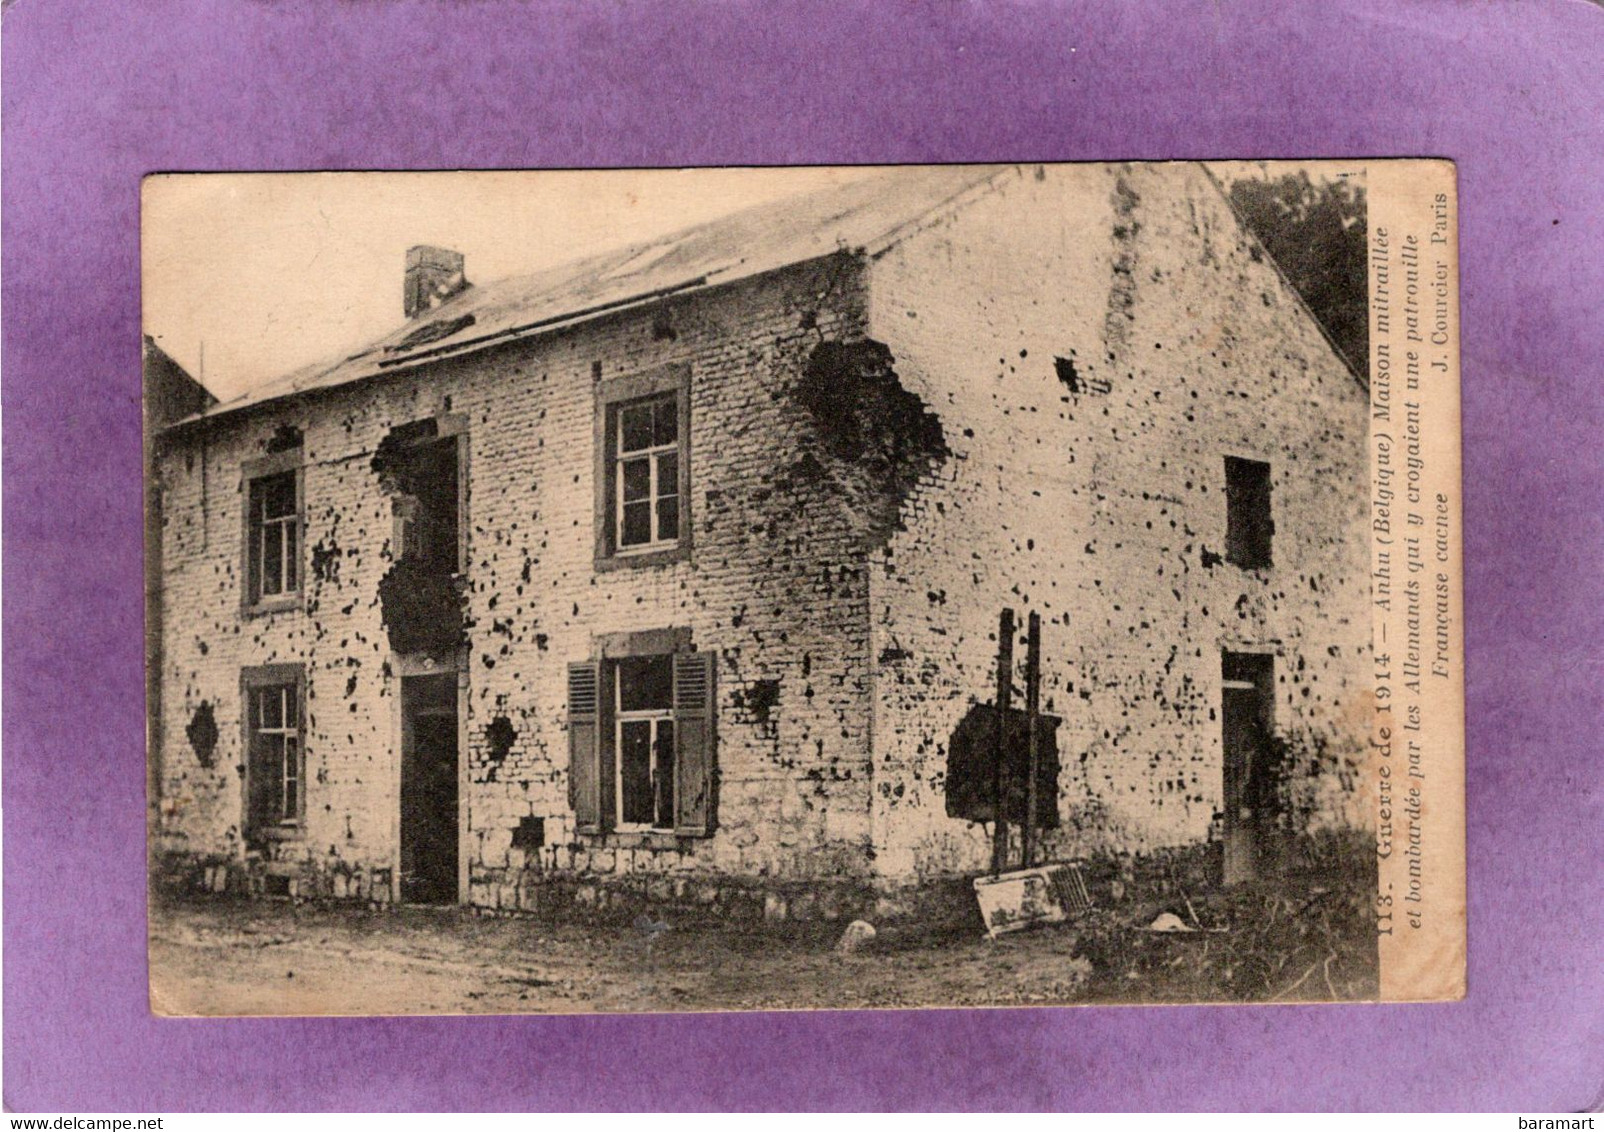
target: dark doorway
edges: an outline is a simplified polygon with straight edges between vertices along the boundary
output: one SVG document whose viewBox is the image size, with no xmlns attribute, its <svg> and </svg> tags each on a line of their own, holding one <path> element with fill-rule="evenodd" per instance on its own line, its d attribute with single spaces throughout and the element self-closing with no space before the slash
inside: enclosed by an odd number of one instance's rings
<svg viewBox="0 0 1604 1132">
<path fill-rule="evenodd" d="M 1255 879 L 1267 866 L 1275 832 L 1274 809 L 1274 659 L 1271 655 L 1228 652 L 1222 653 L 1222 709 L 1224 764 L 1223 780 L 1224 847 L 1223 882 L 1228 885 Z"/>
<path fill-rule="evenodd" d="M 403 677 L 401 694 L 402 722 L 402 768 L 400 810 L 401 899 L 410 903 L 455 903 L 458 898 L 458 755 L 457 674 Z"/>
</svg>

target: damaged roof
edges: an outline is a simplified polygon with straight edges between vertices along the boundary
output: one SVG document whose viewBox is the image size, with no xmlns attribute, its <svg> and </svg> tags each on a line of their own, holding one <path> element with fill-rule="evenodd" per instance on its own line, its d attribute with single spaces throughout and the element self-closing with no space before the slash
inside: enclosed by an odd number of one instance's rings
<svg viewBox="0 0 1604 1132">
<path fill-rule="evenodd" d="M 288 396 L 345 385 L 382 374 L 548 332 L 612 312 L 747 278 L 840 251 L 880 252 L 1019 167 L 994 165 L 901 167 L 843 185 L 761 205 L 669 235 L 532 274 L 472 286 L 353 355 L 309 366 L 257 387 L 177 423 L 208 419 Z"/>
</svg>

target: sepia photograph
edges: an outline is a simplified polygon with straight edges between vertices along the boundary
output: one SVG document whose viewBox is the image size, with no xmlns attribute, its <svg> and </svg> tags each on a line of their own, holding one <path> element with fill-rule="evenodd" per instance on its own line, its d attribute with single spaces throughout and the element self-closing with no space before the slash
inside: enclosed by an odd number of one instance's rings
<svg viewBox="0 0 1604 1132">
<path fill-rule="evenodd" d="M 1388 162 L 1181 162 L 528 172 L 168 174 L 145 179 L 142 214 L 151 1009 L 176 1016 L 557 1013 L 1378 1000 L 1395 899 L 1385 869 L 1409 853 L 1403 782 L 1421 777 L 1419 750 L 1397 746 L 1377 629 L 1378 595 L 1406 602 L 1406 559 L 1387 560 L 1391 491 L 1413 489 L 1404 358 L 1371 340 L 1377 302 L 1405 334 L 1408 253 L 1377 297 L 1370 175 Z M 1408 647 L 1431 653 L 1429 579 Z M 1437 540 L 1457 556 L 1457 512 L 1440 503 Z"/>
</svg>

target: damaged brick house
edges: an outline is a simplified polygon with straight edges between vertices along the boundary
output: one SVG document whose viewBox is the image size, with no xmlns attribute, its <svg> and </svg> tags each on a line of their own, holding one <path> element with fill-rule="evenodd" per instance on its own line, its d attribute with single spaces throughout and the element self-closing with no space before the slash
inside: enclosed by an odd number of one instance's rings
<svg viewBox="0 0 1604 1132">
<path fill-rule="evenodd" d="M 899 169 L 533 277 L 471 286 L 461 255 L 427 247 L 408 253 L 402 328 L 366 350 L 184 417 L 158 434 L 161 661 L 153 848 L 160 859 L 251 890 L 530 908 L 546 901 L 608 902 L 617 893 L 797 916 L 848 914 L 868 897 L 985 868 L 989 831 L 962 803 L 954 739 L 994 693 L 997 613 L 1005 605 L 1043 618 L 1043 709 L 1055 718 L 1056 773 L 1044 848 L 1051 859 L 1224 844 L 1246 875 L 1270 794 L 1304 828 L 1362 826 L 1355 786 L 1369 635 L 1364 391 L 1201 166 L 1013 166 Z"/>
</svg>

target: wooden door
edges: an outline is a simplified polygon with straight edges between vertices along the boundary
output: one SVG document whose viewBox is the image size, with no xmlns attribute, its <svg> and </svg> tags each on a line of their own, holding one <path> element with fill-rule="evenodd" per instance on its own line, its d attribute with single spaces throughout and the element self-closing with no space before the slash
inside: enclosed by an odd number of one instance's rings
<svg viewBox="0 0 1604 1132">
<path fill-rule="evenodd" d="M 456 673 L 403 678 L 402 685 L 402 762 L 400 832 L 402 901 L 413 903 L 452 903 L 458 900 L 458 742 Z"/>
<path fill-rule="evenodd" d="M 1231 885 L 1259 877 L 1269 857 L 1274 822 L 1270 807 L 1273 796 L 1273 656 L 1226 652 L 1222 659 L 1223 817 L 1224 864 L 1223 883 Z"/>
</svg>

